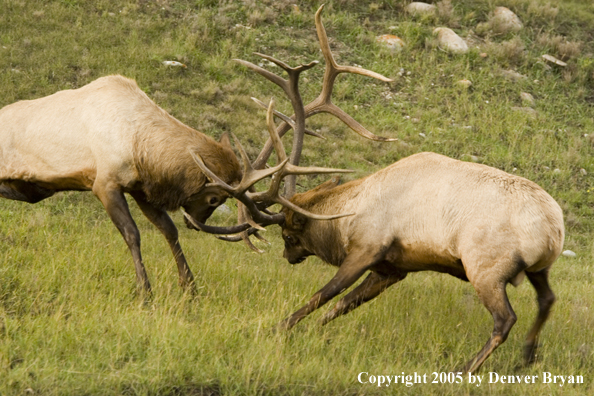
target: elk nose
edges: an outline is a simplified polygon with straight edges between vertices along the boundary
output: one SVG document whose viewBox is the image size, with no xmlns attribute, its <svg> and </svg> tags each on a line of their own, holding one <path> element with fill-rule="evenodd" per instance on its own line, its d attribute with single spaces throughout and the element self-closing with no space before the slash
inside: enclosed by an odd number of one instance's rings
<svg viewBox="0 0 594 396">
<path fill-rule="evenodd" d="M 194 230 L 199 231 L 201 230 L 197 228 L 192 225 L 184 215 L 184 221 L 187 227 L 188 228 Z"/>
</svg>

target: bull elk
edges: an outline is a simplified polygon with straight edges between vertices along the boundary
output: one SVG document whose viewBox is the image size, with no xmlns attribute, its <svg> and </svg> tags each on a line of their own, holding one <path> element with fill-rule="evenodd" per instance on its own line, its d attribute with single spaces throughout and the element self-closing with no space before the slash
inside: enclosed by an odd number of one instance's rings
<svg viewBox="0 0 594 396">
<path fill-rule="evenodd" d="M 282 209 L 286 219 L 282 226 L 282 235 L 285 243 L 284 256 L 291 264 L 302 262 L 307 256 L 316 255 L 324 261 L 339 268 L 333 279 L 311 297 L 308 303 L 281 323 L 281 327 L 289 329 L 315 310 L 354 284 L 367 271 L 371 271 L 366 279 L 339 301 L 320 321 L 324 324 L 374 298 L 390 286 L 405 278 L 408 273 L 427 270 L 450 274 L 472 284 L 480 300 L 494 318 L 494 328 L 489 340 L 476 356 L 464 366 L 463 371 L 475 372 L 492 352 L 505 341 L 517 318 L 506 295 L 506 284 L 518 286 L 525 274 L 537 292 L 538 314 L 525 342 L 524 359 L 526 363 L 534 362 L 538 335 L 548 316 L 555 297 L 548 283 L 549 269 L 562 250 L 564 235 L 563 215 L 559 205 L 538 185 L 528 180 L 485 165 L 459 161 L 433 153 L 419 153 L 403 159 L 367 177 L 340 185 L 335 178 L 291 199 L 292 204 L 316 213 L 351 212 L 356 215 L 327 222 L 311 220 L 289 209 Z"/>
<path fill-rule="evenodd" d="M 236 194 L 210 171 L 202 160 L 196 160 L 211 180 L 247 205 L 255 206 L 252 199 L 265 207 L 276 201 L 285 207 L 268 223 L 251 220 L 252 227 L 239 237 L 226 237 L 227 241 L 244 239 L 249 245 L 249 234 L 256 234 L 261 225 L 280 224 L 285 245 L 284 257 L 294 265 L 315 254 L 324 261 L 339 268 L 335 277 L 310 298 L 308 303 L 281 323 L 280 328 L 290 329 L 308 315 L 351 286 L 369 270 L 367 278 L 337 303 L 322 319 L 322 325 L 374 298 L 391 285 L 405 278 L 408 273 L 430 270 L 449 274 L 472 284 L 480 300 L 492 315 L 495 326 L 488 341 L 475 357 L 465 364 L 463 371 L 475 372 L 495 349 L 505 341 L 517 318 L 506 295 L 506 284 L 518 285 L 526 275 L 537 291 L 538 315 L 527 337 L 523 354 L 526 364 L 535 361 L 538 335 L 548 317 L 555 298 L 547 280 L 551 266 L 561 252 L 564 238 L 563 216 L 559 205 L 538 185 L 528 180 L 485 165 L 463 162 L 433 153 L 420 153 L 401 160 L 377 173 L 339 186 L 337 177 L 303 194 L 294 195 L 294 184 L 287 186 L 284 197 L 278 196 L 280 178 L 274 176 L 269 192 Z M 253 166 L 260 166 L 270 155 L 270 148 L 274 146 L 280 166 L 288 161 L 279 136 L 293 125 L 296 137 L 290 159 L 298 159 L 302 143 L 305 117 L 320 111 L 327 111 L 336 115 L 357 131 L 365 130 L 330 103 L 331 85 L 339 71 L 351 71 L 334 63 L 320 18 L 321 7 L 316 14 L 316 25 L 326 63 L 325 81 L 330 83 L 317 100 L 302 108 L 299 100 L 293 100 L 295 115 L 291 118 L 275 112 L 271 101 L 266 119 L 271 139 Z M 250 64 L 251 68 L 284 88 L 295 85 Z M 311 213 L 330 216 L 336 216 L 332 221 L 318 221 Z M 287 71 L 291 79 L 296 72 L 278 61 L 269 58 Z M 378 140 L 392 140 L 376 137 L 368 132 L 360 132 L 362 136 Z M 272 116 L 276 115 L 285 122 L 277 128 Z M 225 233 L 232 230 L 221 228 L 209 232 Z M 246 211 L 240 218 L 250 220 L 250 212 Z"/>
<path fill-rule="evenodd" d="M 164 234 L 177 263 L 180 284 L 184 287 L 192 286 L 194 278 L 180 246 L 177 229 L 167 212 L 182 209 L 187 227 L 197 230 L 217 231 L 216 227 L 204 225 L 215 209 L 231 195 L 241 201 L 239 219 L 247 221 L 235 227 L 224 227 L 224 233 L 240 233 L 241 237 L 220 238 L 230 240 L 246 240 L 250 246 L 249 235 L 256 235 L 260 225 L 278 224 L 283 214 L 273 214 L 266 209 L 271 203 L 281 202 L 305 215 L 318 220 L 335 219 L 341 215 L 318 216 L 298 208 L 277 194 L 281 181 L 287 176 L 302 174 L 343 172 L 342 170 L 297 166 L 301 149 L 298 143 L 292 157 L 281 162 L 275 167 L 264 169 L 273 145 L 268 142 L 253 167 L 236 139 L 244 164 L 243 172 L 226 133 L 218 142 L 180 122 L 158 106 L 131 80 L 121 76 L 107 76 L 78 89 L 61 91 L 43 98 L 18 102 L 0 109 L 0 197 L 36 204 L 62 190 L 92 191 L 103 204 L 110 218 L 122 235 L 132 255 L 139 289 L 150 292 L 151 287 L 140 252 L 140 233 L 131 215 L 124 193 L 131 195 L 147 218 Z M 356 73 L 391 81 L 380 75 L 360 68 L 340 66 L 334 62 L 320 17 L 321 6 L 316 16 L 316 25 L 327 64 L 323 92 L 316 101 L 304 108 L 298 92 L 298 80 L 300 73 L 314 66 L 317 62 L 292 68 L 270 56 L 260 55 L 278 64 L 289 72 L 289 80 L 284 80 L 248 62 L 239 61 L 282 87 L 288 94 L 294 107 L 301 110 L 293 119 L 276 112 L 286 121 L 279 129 L 280 137 L 293 126 L 296 142 L 302 141 L 304 133 L 315 134 L 305 129 L 303 119 L 322 111 L 334 114 L 363 136 L 378 140 L 388 140 L 372 134 L 331 103 L 332 84 L 337 74 L 344 72 Z M 264 193 L 252 193 L 254 183 L 271 175 L 272 179 L 269 191 Z M 208 179 L 217 180 L 218 184 L 208 183 Z"/>
<path fill-rule="evenodd" d="M 490 338 L 480 352 L 463 367 L 463 371 L 475 372 L 495 349 L 506 340 L 517 318 L 506 295 L 506 284 L 519 285 L 526 275 L 537 292 L 538 312 L 536 320 L 528 334 L 524 349 L 525 364 L 535 361 L 538 335 L 548 317 L 555 298 L 548 281 L 550 268 L 561 252 L 564 238 L 563 213 L 556 201 L 534 182 L 485 165 L 465 162 L 434 153 L 420 153 L 403 159 L 367 177 L 340 185 L 336 177 L 307 192 L 295 195 L 290 199 L 277 199 L 284 207 L 275 217 L 274 223 L 281 225 L 285 247 L 283 255 L 292 264 L 300 263 L 312 254 L 340 269 L 330 282 L 312 296 L 308 303 L 278 325 L 282 329 L 290 329 L 312 312 L 349 288 L 369 270 L 367 278 L 338 302 L 320 321 L 324 324 L 374 298 L 390 286 L 405 278 L 409 272 L 434 271 L 449 274 L 472 284 L 480 300 L 494 318 L 494 328 Z M 274 109 L 271 102 L 267 115 L 268 127 L 280 164 L 286 164 L 287 160 L 273 120 Z M 319 221 L 310 213 L 317 213 L 319 217 L 340 212 L 332 221 Z M 267 193 L 251 194 L 266 203 Z M 209 178 L 222 187 L 223 182 L 210 173 Z M 207 167 L 199 160 L 201 169 L 209 175 Z M 249 197 L 239 197 L 247 203 Z"/>
<path fill-rule="evenodd" d="M 528 180 L 485 165 L 459 161 L 433 153 L 420 153 L 401 160 L 375 174 L 338 186 L 338 179 L 333 179 L 305 193 L 294 195 L 295 183 L 288 180 L 284 196 L 279 195 L 280 182 L 298 162 L 305 131 L 304 122 L 307 117 L 320 111 L 329 111 L 366 137 L 385 140 L 374 136 L 332 104 L 330 98 L 333 80 L 339 72 L 348 71 L 385 79 L 369 72 L 339 66 L 334 62 L 320 17 L 322 6 L 316 14 L 316 26 L 326 64 L 324 90 L 318 99 L 304 107 L 297 91 L 297 75 L 314 64 L 292 68 L 273 58 L 263 56 L 288 71 L 288 81 L 245 61 L 241 62 L 282 87 L 291 99 L 296 114 L 290 118 L 274 111 L 272 100 L 268 107 L 267 122 L 270 140 L 254 164 L 243 154 L 246 171 L 263 166 L 274 147 L 281 170 L 274 176 L 267 192 L 248 191 L 247 185 L 241 189 L 233 188 L 212 172 L 200 156 L 195 156 L 196 162 L 212 182 L 239 200 L 247 210 L 240 210 L 242 233 L 239 237 L 223 237 L 228 240 L 245 240 L 250 246 L 249 237 L 265 225 L 280 224 L 285 245 L 284 256 L 291 264 L 302 262 L 307 256 L 314 255 L 339 268 L 335 277 L 310 298 L 308 303 L 281 323 L 280 328 L 290 329 L 305 317 L 354 284 L 367 271 L 371 272 L 365 280 L 336 304 L 322 319 L 323 325 L 374 298 L 391 285 L 405 278 L 408 273 L 429 270 L 449 274 L 472 284 L 479 298 L 494 318 L 494 328 L 488 342 L 462 369 L 468 372 L 475 372 L 494 350 L 505 341 L 517 318 L 505 293 L 508 282 L 517 286 L 526 275 L 536 290 L 539 312 L 525 342 L 524 357 L 527 364 L 535 360 L 538 335 L 549 314 L 555 299 L 548 282 L 549 269 L 561 252 L 564 236 L 563 216 L 559 205 L 538 185 Z M 295 131 L 293 150 L 287 159 L 280 136 L 292 126 Z M 213 233 L 230 233 L 238 227 L 208 227 L 185 215 L 195 227 Z M 285 206 L 279 214 L 271 214 L 265 209 L 273 203 Z M 270 214 L 267 221 L 257 218 L 259 208 Z M 274 122 L 274 114 L 285 122 L 278 128 Z"/>
<path fill-rule="evenodd" d="M 103 204 L 110 218 L 122 235 L 133 257 L 138 286 L 150 292 L 150 285 L 140 251 L 140 234 L 130 213 L 124 193 L 131 195 L 149 220 L 164 234 L 177 263 L 180 285 L 189 287 L 194 279 L 180 246 L 177 229 L 166 211 L 182 208 L 204 222 L 219 204 L 225 201 L 227 194 L 219 188 L 206 186 L 207 179 L 194 162 L 191 153 L 198 153 L 211 168 L 227 183 L 235 184 L 242 178 L 241 167 L 226 135 L 219 142 L 183 124 L 155 104 L 132 80 L 119 76 L 107 76 L 75 90 L 65 90 L 40 99 L 20 101 L 0 109 L 0 197 L 34 204 L 64 190 L 92 191 Z"/>
<path fill-rule="evenodd" d="M 303 129 L 304 121 L 320 103 L 330 103 L 326 97 L 302 108 L 298 99 L 294 117 L 289 118 L 275 111 L 272 101 L 268 107 L 267 122 L 270 139 L 266 146 L 274 147 L 281 171 L 273 177 L 269 190 L 265 192 L 238 191 L 216 176 L 198 155 L 196 162 L 214 185 L 221 187 L 248 207 L 263 209 L 273 203 L 280 203 L 285 207 L 266 222 L 250 216 L 257 210 L 239 211 L 245 230 L 240 237 L 223 237 L 228 240 L 245 240 L 249 245 L 249 235 L 256 234 L 262 225 L 280 224 L 285 245 L 284 256 L 291 264 L 300 263 L 312 254 L 339 268 L 335 277 L 310 298 L 308 303 L 281 323 L 280 328 L 290 329 L 308 315 L 350 287 L 369 270 L 367 278 L 337 303 L 322 319 L 322 325 L 374 298 L 390 286 L 406 277 L 408 273 L 428 270 L 449 274 L 472 284 L 480 300 L 492 315 L 495 326 L 488 341 L 475 357 L 465 364 L 463 371 L 475 372 L 495 349 L 506 340 L 517 318 L 506 295 L 506 284 L 518 285 L 526 275 L 537 291 L 538 315 L 527 337 L 524 349 L 524 361 L 531 364 L 536 358 L 537 337 L 550 312 L 555 297 L 548 283 L 549 269 L 562 250 L 564 231 L 562 211 L 557 203 L 538 185 L 528 180 L 485 165 L 459 161 L 434 153 L 420 153 L 401 160 L 374 174 L 340 186 L 337 177 L 307 192 L 294 195 L 294 184 L 285 189 L 284 197 L 279 194 L 280 182 L 291 165 L 288 160 L 300 157 L 294 153 L 302 146 L 303 132 L 293 147 L 290 157 L 286 156 L 280 135 L 291 127 Z M 185 216 L 196 227 L 212 233 L 226 234 L 237 228 L 208 227 Z M 283 87 L 292 85 L 250 63 L 251 68 Z M 328 77 L 336 70 L 329 49 L 323 45 Z M 243 153 L 246 168 L 255 168 L 272 153 L 264 151 L 251 166 Z M 321 8 L 315 16 L 321 43 L 326 42 L 319 16 Z M 332 107 L 332 113 L 347 121 L 345 114 Z M 287 70 L 291 79 L 292 69 L 278 61 L 268 58 Z M 278 127 L 274 123 L 274 114 L 285 122 Z"/>
</svg>

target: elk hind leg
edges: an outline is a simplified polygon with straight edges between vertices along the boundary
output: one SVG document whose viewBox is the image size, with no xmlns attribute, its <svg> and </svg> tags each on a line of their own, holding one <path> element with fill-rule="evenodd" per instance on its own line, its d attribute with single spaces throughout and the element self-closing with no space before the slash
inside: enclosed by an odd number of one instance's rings
<svg viewBox="0 0 594 396">
<path fill-rule="evenodd" d="M 390 286 L 406 277 L 406 273 L 401 273 L 385 275 L 375 272 L 371 272 L 363 282 L 338 302 L 331 311 L 324 315 L 320 322 L 324 325 L 339 316 L 346 314 L 355 309 L 364 303 L 369 301 L 376 297 Z"/>
<path fill-rule="evenodd" d="M 528 334 L 524 349 L 524 360 L 525 364 L 530 364 L 534 362 L 536 358 L 536 351 L 538 347 L 538 335 L 542 327 L 550 314 L 551 308 L 555 301 L 555 296 L 550 287 L 548 281 L 549 267 L 537 272 L 526 272 L 527 277 L 536 290 L 537 294 L 538 308 L 538 315 L 531 329 Z"/>
<path fill-rule="evenodd" d="M 486 275 L 481 282 L 472 282 L 478 294 L 481 301 L 492 315 L 494 322 L 494 327 L 490 338 L 478 354 L 465 365 L 462 371 L 471 373 L 476 372 L 493 351 L 506 340 L 512 327 L 515 323 L 517 318 L 509 302 L 506 292 L 506 287 L 507 281 L 500 281 L 493 284 Z"/>
<path fill-rule="evenodd" d="M 131 194 L 145 215 L 159 230 L 165 237 L 169 245 L 177 264 L 179 276 L 179 283 L 182 288 L 193 290 L 194 277 L 189 267 L 179 242 L 178 231 L 174 223 L 165 210 L 156 208 L 147 202 L 143 197 L 138 194 Z"/>
</svg>

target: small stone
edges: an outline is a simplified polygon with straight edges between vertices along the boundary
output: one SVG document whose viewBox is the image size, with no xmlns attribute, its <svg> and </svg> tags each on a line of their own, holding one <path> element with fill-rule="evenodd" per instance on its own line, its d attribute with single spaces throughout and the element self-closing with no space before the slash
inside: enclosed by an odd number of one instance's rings
<svg viewBox="0 0 594 396">
<path fill-rule="evenodd" d="M 535 101 L 533 96 L 529 93 L 525 92 L 521 92 L 520 94 L 520 98 L 521 98 L 523 104 L 528 106 L 532 107 L 535 105 Z"/>
<path fill-rule="evenodd" d="M 181 63 L 182 62 L 172 61 L 163 61 L 162 64 L 166 66 L 177 67 L 187 68 L 187 66 L 186 65 Z"/>
<path fill-rule="evenodd" d="M 394 52 L 400 52 L 405 46 L 404 41 L 400 38 L 394 35 L 389 34 L 386 34 L 376 37 L 376 41 L 383 45 L 387 48 Z"/>
<path fill-rule="evenodd" d="M 520 81 L 527 78 L 526 76 L 519 73 L 513 70 L 503 70 L 501 73 L 503 77 L 507 79 L 515 82 Z"/>
<path fill-rule="evenodd" d="M 467 89 L 471 87 L 472 86 L 472 82 L 470 80 L 464 79 L 456 82 L 456 84 L 458 87 Z"/>
<path fill-rule="evenodd" d="M 489 22 L 490 28 L 493 32 L 497 33 L 504 34 L 512 32 L 513 33 L 517 32 L 522 29 L 523 25 L 518 16 L 506 7 L 498 7 L 493 11 L 493 16 Z"/>
<path fill-rule="evenodd" d="M 588 175 L 587 174 L 587 171 L 583 168 L 580 168 L 580 173 L 584 176 Z"/>
<path fill-rule="evenodd" d="M 556 174 L 560 174 L 561 172 L 562 171 L 558 168 L 554 169 L 553 173 Z"/>
<path fill-rule="evenodd" d="M 433 34 L 437 36 L 438 44 L 439 48 L 447 52 L 454 54 L 463 54 L 469 51 L 468 46 L 465 41 L 452 30 L 444 27 L 434 29 Z"/>
<path fill-rule="evenodd" d="M 414 15 L 432 15 L 436 13 L 436 5 L 429 4 L 422 2 L 411 2 L 405 9 L 409 14 Z"/>
<path fill-rule="evenodd" d="M 419 132 L 419 136 L 425 138 L 426 138 L 426 134 L 421 132 L 420 134 Z"/>
<path fill-rule="evenodd" d="M 547 54 L 543 54 L 545 55 L 542 55 L 542 58 L 548 62 L 552 63 L 556 65 L 564 67 L 568 64 L 558 59 L 553 56 Z"/>
<path fill-rule="evenodd" d="M 566 250 L 562 252 L 562 254 L 564 257 L 575 258 L 577 257 L 577 254 L 574 252 L 570 250 Z"/>
</svg>

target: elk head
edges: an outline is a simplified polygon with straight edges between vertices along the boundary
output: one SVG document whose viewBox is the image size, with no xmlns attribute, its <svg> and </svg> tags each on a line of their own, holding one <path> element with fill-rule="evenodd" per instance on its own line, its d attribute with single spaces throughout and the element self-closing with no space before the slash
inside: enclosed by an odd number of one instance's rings
<svg viewBox="0 0 594 396">
<path fill-rule="evenodd" d="M 242 176 L 241 166 L 233 150 L 228 133 L 222 135 L 218 145 L 214 146 L 209 146 L 208 156 L 204 159 L 208 164 L 209 169 L 213 170 L 223 180 L 227 183 L 235 185 L 241 180 Z M 229 196 L 227 192 L 219 187 L 210 185 L 211 186 L 204 186 L 195 194 L 189 197 L 182 206 L 184 211 L 199 222 L 205 223 L 217 207 L 224 203 Z M 186 217 L 184 219 L 188 228 L 198 230 Z M 207 161 L 211 156 L 215 161 Z M 194 150 L 190 150 L 191 154 L 196 155 Z M 220 162 L 224 157 L 225 163 Z"/>
<path fill-rule="evenodd" d="M 251 249 L 260 252 L 249 239 L 250 234 L 263 239 L 257 232 L 265 226 L 273 224 L 283 224 L 285 220 L 285 213 L 271 213 L 266 209 L 271 205 L 277 203 L 306 218 L 321 220 L 330 220 L 350 215 L 346 214 L 326 216 L 316 215 L 301 208 L 289 200 L 296 192 L 296 175 L 328 173 L 340 173 L 351 172 L 346 170 L 311 167 L 298 167 L 305 134 L 321 138 L 323 137 L 305 128 L 305 120 L 311 116 L 323 112 L 332 114 L 361 136 L 376 141 L 394 141 L 398 139 L 376 136 L 331 102 L 333 86 L 336 78 L 340 73 L 353 73 L 375 78 L 385 82 L 394 81 L 377 73 L 359 67 L 343 66 L 337 64 L 331 51 L 325 29 L 321 21 L 322 5 L 315 14 L 315 23 L 321 49 L 326 63 L 322 91 L 319 96 L 310 103 L 304 106 L 298 88 L 300 74 L 319 64 L 315 61 L 294 67 L 267 55 L 255 53 L 259 56 L 277 65 L 288 74 L 288 79 L 284 79 L 279 76 L 249 62 L 242 60 L 235 60 L 277 85 L 285 92 L 293 107 L 294 115 L 289 117 L 275 110 L 272 100 L 268 106 L 257 99 L 251 98 L 261 106 L 267 109 L 267 125 L 270 136 L 256 160 L 251 163 L 238 140 L 234 137 L 235 142 L 244 163 L 244 176 L 237 186 L 231 186 L 219 179 L 205 164 L 201 157 L 193 153 L 195 161 L 212 183 L 206 186 L 217 186 L 239 201 L 238 225 L 231 227 L 216 227 L 208 226 L 194 218 L 188 213 L 183 213 L 187 221 L 194 227 L 209 233 L 218 234 L 218 238 L 228 241 L 244 240 Z M 287 157 L 280 138 L 291 128 L 294 130 L 292 150 Z M 272 177 L 268 191 L 255 192 L 252 185 L 268 176 Z M 277 152 L 277 166 L 264 169 L 273 149 Z M 280 186 L 286 176 L 284 195 L 279 193 Z M 277 128 L 273 119 L 275 115 L 283 122 Z"/>
<path fill-rule="evenodd" d="M 312 235 L 306 231 L 311 223 L 307 217 L 286 207 L 281 210 L 286 220 L 281 224 L 282 230 L 282 236 L 284 243 L 284 247 L 283 257 L 291 264 L 297 264 L 303 262 L 307 257 L 316 254 L 310 250 L 310 245 L 317 242 L 312 241 L 307 237 Z M 293 196 L 291 202 L 296 205 L 307 210 L 319 200 L 324 198 L 326 192 L 337 186 L 340 182 L 340 176 L 334 176 L 333 178 L 304 193 Z"/>
</svg>

